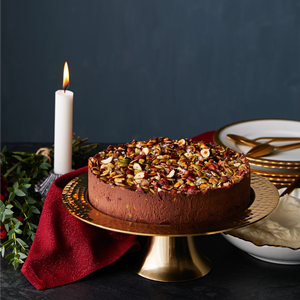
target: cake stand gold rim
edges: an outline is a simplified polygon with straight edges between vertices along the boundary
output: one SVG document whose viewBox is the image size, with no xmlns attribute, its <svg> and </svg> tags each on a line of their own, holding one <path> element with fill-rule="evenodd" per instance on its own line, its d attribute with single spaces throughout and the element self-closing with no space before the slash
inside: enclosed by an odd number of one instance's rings
<svg viewBox="0 0 300 300">
<path fill-rule="evenodd" d="M 134 222 L 119 219 L 105 214 L 97 210 L 89 203 L 87 195 L 88 185 L 88 181 L 87 172 L 71 180 L 64 188 L 62 194 L 62 201 L 66 209 L 74 216 L 87 223 L 105 229 L 130 234 L 149 236 L 190 236 L 214 234 L 230 230 L 251 224 L 264 218 L 276 208 L 279 200 L 279 195 L 275 186 L 265 178 L 255 173 L 251 172 L 251 186 L 254 196 L 253 202 L 248 209 L 241 213 L 221 221 L 208 224 L 176 224 L 172 225 L 158 224 L 153 224 Z"/>
</svg>

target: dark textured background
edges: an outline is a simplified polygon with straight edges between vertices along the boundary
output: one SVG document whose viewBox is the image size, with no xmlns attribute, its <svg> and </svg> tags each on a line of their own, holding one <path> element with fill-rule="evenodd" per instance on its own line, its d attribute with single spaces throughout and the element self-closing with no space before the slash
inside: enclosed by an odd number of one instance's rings
<svg viewBox="0 0 300 300">
<path fill-rule="evenodd" d="M 54 92 L 61 88 L 63 65 L 68 60 L 70 71 L 70 88 L 74 93 L 74 132 L 82 138 L 88 137 L 90 141 L 115 142 L 125 142 L 134 139 L 146 139 L 159 135 L 174 138 L 191 137 L 204 131 L 217 129 L 229 123 L 255 118 L 282 118 L 300 120 L 300 1 L 272 0 L 108 0 L 23 1 L 2 1 L 1 17 L 2 43 L 1 140 L 9 142 L 54 142 Z"/>
</svg>

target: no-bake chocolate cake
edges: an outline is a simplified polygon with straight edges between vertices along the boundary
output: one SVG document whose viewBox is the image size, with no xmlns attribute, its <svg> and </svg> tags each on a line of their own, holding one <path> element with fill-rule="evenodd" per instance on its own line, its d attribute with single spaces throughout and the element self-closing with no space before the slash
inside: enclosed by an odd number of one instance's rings
<svg viewBox="0 0 300 300">
<path fill-rule="evenodd" d="M 171 140 L 167 138 L 158 137 L 145 141 L 134 141 L 123 145 L 111 146 L 88 159 L 88 195 L 90 203 L 98 210 L 109 215 L 126 220 L 158 224 L 179 224 L 201 222 L 211 222 L 229 217 L 245 210 L 250 204 L 250 171 L 249 164 L 244 154 L 239 153 L 219 145 L 192 141 L 191 139 Z"/>
</svg>

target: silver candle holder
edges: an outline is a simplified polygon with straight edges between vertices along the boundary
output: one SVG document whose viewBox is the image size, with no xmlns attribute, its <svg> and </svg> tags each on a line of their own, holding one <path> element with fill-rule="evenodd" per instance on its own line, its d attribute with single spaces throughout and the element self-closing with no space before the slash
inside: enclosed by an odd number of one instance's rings
<svg viewBox="0 0 300 300">
<path fill-rule="evenodd" d="M 62 175 L 58 174 L 55 174 L 53 169 L 48 174 L 35 185 L 35 191 L 39 193 L 40 194 L 42 198 L 41 200 L 44 202 L 49 191 L 51 186 L 56 179 Z"/>
</svg>

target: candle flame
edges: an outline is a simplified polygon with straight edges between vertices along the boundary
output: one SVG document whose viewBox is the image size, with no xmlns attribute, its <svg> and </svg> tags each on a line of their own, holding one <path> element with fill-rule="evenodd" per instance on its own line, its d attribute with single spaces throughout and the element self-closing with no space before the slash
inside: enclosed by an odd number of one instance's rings
<svg viewBox="0 0 300 300">
<path fill-rule="evenodd" d="M 69 85 L 69 71 L 67 62 L 66 61 L 64 65 L 63 78 L 63 89 L 66 90 Z"/>
</svg>

